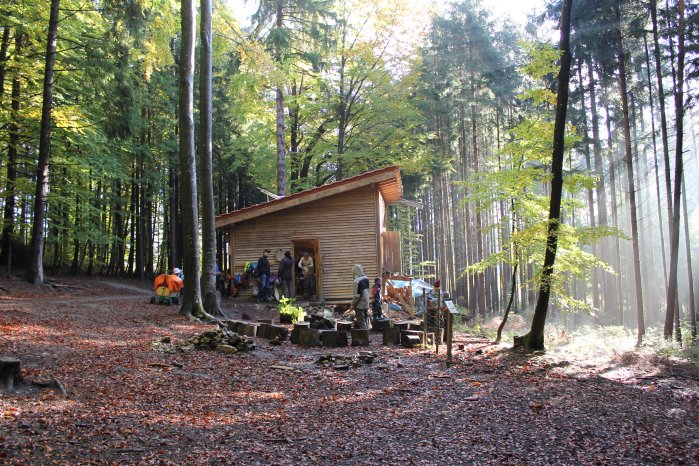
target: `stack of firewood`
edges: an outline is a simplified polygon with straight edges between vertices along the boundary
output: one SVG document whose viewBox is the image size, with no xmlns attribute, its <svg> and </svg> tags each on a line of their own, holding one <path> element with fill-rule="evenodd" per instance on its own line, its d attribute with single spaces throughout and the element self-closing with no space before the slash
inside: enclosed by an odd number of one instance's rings
<svg viewBox="0 0 699 466">
<path fill-rule="evenodd" d="M 185 345 L 191 345 L 199 349 L 211 349 L 225 353 L 236 353 L 240 351 L 250 351 L 255 349 L 255 345 L 254 340 L 250 337 L 240 335 L 224 327 L 219 327 L 215 329 L 207 331 L 189 338 L 186 340 Z"/>
</svg>

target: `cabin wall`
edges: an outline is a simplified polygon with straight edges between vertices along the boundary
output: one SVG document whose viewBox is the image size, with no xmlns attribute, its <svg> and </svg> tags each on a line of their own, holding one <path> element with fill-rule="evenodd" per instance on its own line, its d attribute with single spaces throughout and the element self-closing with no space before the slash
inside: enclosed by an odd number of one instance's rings
<svg viewBox="0 0 699 466">
<path fill-rule="evenodd" d="M 320 260 L 315 262 L 321 273 L 321 296 L 328 301 L 347 302 L 352 298 L 352 265 L 358 263 L 363 265 L 370 279 L 379 275 L 378 264 L 379 252 L 377 239 L 380 235 L 376 228 L 381 222 L 376 201 L 378 189 L 375 184 L 307 203 L 278 212 L 238 223 L 230 231 L 230 253 L 235 275 L 242 272 L 246 261 L 257 261 L 264 249 L 270 249 L 273 254 L 269 257 L 272 271 L 276 273 L 278 266 L 274 253 L 278 250 L 291 250 L 292 240 L 318 239 L 320 243 Z M 252 289 L 241 291 L 241 296 L 250 296 Z"/>
</svg>

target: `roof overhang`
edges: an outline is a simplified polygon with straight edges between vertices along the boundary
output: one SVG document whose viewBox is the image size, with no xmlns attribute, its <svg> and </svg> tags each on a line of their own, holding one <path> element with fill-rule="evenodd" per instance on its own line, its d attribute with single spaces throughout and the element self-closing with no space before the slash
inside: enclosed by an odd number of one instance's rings
<svg viewBox="0 0 699 466">
<path fill-rule="evenodd" d="M 400 200 L 403 192 L 400 174 L 400 169 L 397 165 L 365 173 L 360 175 L 300 192 L 284 197 L 217 216 L 215 220 L 215 228 L 223 228 L 248 220 L 321 199 L 337 194 L 349 191 L 373 184 L 378 184 L 379 189 L 386 203 L 392 203 Z"/>
</svg>

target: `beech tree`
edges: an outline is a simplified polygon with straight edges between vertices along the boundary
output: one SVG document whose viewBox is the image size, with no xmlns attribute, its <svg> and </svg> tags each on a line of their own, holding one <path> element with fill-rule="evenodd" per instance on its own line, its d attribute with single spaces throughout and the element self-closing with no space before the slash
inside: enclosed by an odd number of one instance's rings
<svg viewBox="0 0 699 466">
<path fill-rule="evenodd" d="M 184 250 L 183 260 L 184 284 L 184 295 L 180 313 L 191 319 L 198 318 L 204 314 L 200 282 L 200 256 L 199 223 L 196 166 L 194 124 L 194 63 L 195 41 L 195 9 L 193 0 L 181 0 L 181 38 L 179 62 L 179 128 L 180 174 L 182 210 L 182 235 Z"/>
<path fill-rule="evenodd" d="M 31 241 L 26 271 L 26 278 L 30 283 L 39 284 L 44 283 L 43 256 L 44 234 L 44 224 L 46 213 L 46 198 L 48 187 L 49 161 L 51 146 L 51 135 L 55 56 L 59 16 L 60 0 L 51 0 L 51 5 L 45 59 L 44 78 L 42 100 L 41 125 L 39 143 L 39 156 L 37 168 L 36 188 L 34 202 L 34 214 Z"/>
<path fill-rule="evenodd" d="M 552 164 L 552 176 L 549 215 L 548 232 L 545 257 L 541 275 L 541 285 L 532 323 L 529 333 L 520 337 L 515 337 L 515 347 L 522 346 L 528 350 L 544 350 L 544 329 L 551 291 L 550 279 L 555 263 L 558 241 L 558 233 L 560 226 L 563 183 L 563 169 L 566 115 L 567 111 L 571 60 L 570 49 L 570 20 L 572 0 L 563 0 L 560 21 L 560 43 L 559 47 L 561 51 L 560 70 L 557 83 L 556 116 L 554 126 Z"/>
<path fill-rule="evenodd" d="M 212 315 L 221 315 L 219 296 L 214 273 L 216 265 L 216 254 L 217 246 L 215 226 L 215 209 L 212 160 L 212 9 L 211 0 L 201 0 L 200 11 L 200 45 L 199 112 L 200 121 L 199 134 L 199 156 L 201 176 L 201 185 L 202 197 L 201 202 L 203 254 L 201 277 L 202 277 L 202 291 L 205 298 L 204 305 L 206 312 Z"/>
</svg>

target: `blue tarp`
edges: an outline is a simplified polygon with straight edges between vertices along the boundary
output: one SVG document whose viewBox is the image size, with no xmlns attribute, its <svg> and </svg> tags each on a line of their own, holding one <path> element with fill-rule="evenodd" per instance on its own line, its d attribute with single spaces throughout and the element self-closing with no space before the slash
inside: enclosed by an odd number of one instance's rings
<svg viewBox="0 0 699 466">
<path fill-rule="evenodd" d="M 426 292 L 432 290 L 433 288 L 431 285 L 424 281 L 419 279 L 413 279 L 412 282 L 413 297 L 419 297 L 423 295 L 423 289 Z M 405 280 L 391 279 L 390 278 L 386 280 L 391 283 L 394 287 L 399 288 L 403 288 L 409 286 L 410 282 Z"/>
</svg>

